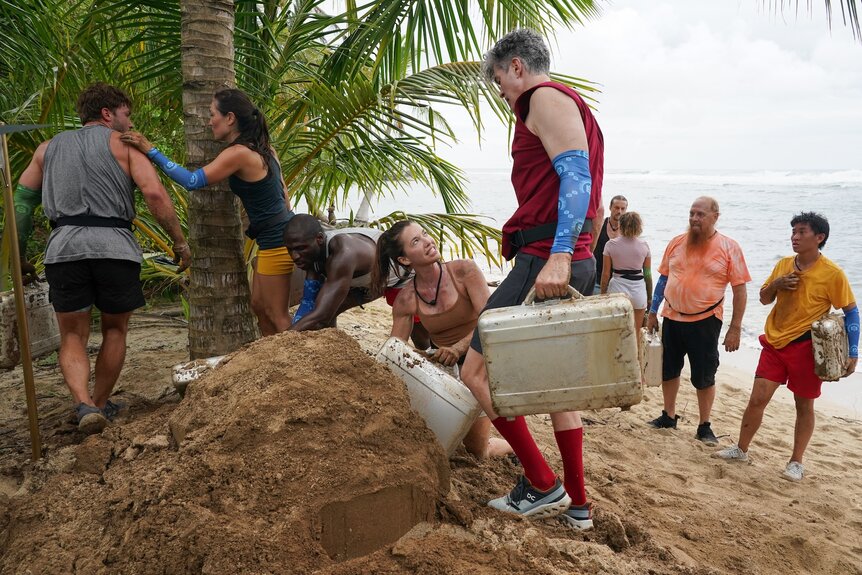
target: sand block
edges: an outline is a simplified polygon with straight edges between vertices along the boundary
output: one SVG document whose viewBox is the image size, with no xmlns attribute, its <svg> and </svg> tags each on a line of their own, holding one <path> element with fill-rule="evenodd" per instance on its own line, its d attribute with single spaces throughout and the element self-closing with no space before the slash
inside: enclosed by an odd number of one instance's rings
<svg viewBox="0 0 862 575">
<path fill-rule="evenodd" d="M 381 348 L 376 359 L 384 364 L 406 384 L 411 406 L 415 410 L 421 415 L 449 456 L 453 454 L 480 413 L 481 408 L 467 387 L 438 365 L 417 353 L 408 344 L 392 336 Z"/>
<path fill-rule="evenodd" d="M 844 319 L 842 314 L 826 314 L 812 324 L 812 345 L 814 356 L 816 375 L 824 381 L 837 381 L 844 373 L 844 367 L 848 358 L 848 342 L 844 325 Z"/>
<path fill-rule="evenodd" d="M 489 376 L 492 401 L 498 415 L 507 416 L 614 407 L 626 408 L 640 402 L 643 395 L 631 301 L 621 293 L 583 298 L 576 291 L 577 297 L 534 304 L 529 294 L 523 305 L 488 310 L 480 316 L 478 327 Z"/>
<path fill-rule="evenodd" d="M 646 328 L 640 328 L 640 343 L 638 352 L 643 384 L 650 387 L 660 386 L 662 383 L 662 374 L 663 348 L 659 331 L 651 331 Z"/>
<path fill-rule="evenodd" d="M 54 311 L 48 299 L 48 284 L 44 282 L 35 282 L 24 287 L 24 300 L 26 306 L 31 349 L 31 357 L 35 358 L 52 352 L 59 349 L 60 339 L 59 329 Z M 21 357 L 18 339 L 18 326 L 14 291 L 0 293 L 0 368 L 12 368 L 20 362 Z"/>
</svg>

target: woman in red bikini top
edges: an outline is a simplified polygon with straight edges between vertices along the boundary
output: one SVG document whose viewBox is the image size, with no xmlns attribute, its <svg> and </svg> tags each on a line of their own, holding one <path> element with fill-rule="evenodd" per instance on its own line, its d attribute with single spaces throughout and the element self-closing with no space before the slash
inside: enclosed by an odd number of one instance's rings
<svg viewBox="0 0 862 575">
<path fill-rule="evenodd" d="M 478 318 L 491 293 L 482 272 L 473 260 L 458 260 L 442 263 L 435 240 L 417 223 L 407 220 L 396 223 L 379 238 L 377 244 L 377 265 L 374 270 L 373 282 L 381 294 L 392 269 L 405 278 L 412 270 L 416 275 L 404 285 L 393 301 L 393 324 L 391 335 L 405 341 L 410 337 L 414 324 L 414 317 L 418 317 L 428 332 L 436 350 L 430 359 L 449 367 L 461 363 L 466 355 Z M 468 451 L 480 457 L 510 453 L 511 449 L 504 440 L 490 438 L 490 422 L 483 416 L 474 425 L 464 442 Z"/>
</svg>

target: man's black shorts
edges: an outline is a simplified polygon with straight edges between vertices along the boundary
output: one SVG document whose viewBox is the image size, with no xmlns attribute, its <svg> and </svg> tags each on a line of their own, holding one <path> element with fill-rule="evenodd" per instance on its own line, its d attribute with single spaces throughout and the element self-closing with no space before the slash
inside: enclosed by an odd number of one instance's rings
<svg viewBox="0 0 862 575">
<path fill-rule="evenodd" d="M 696 389 L 705 389 L 715 384 L 715 377 L 719 364 L 718 341 L 722 323 L 715 315 L 693 322 L 682 322 L 664 318 L 662 325 L 663 362 L 662 371 L 662 380 L 667 381 L 679 377 L 684 363 L 684 357 L 688 354 L 691 371 L 691 382 Z"/>
<path fill-rule="evenodd" d="M 519 252 L 515 258 L 515 265 L 511 271 L 490 297 L 483 311 L 493 309 L 521 304 L 534 284 L 537 276 L 547 261 L 536 256 Z M 592 295 L 595 279 L 595 258 L 591 258 L 572 262 L 570 285 L 584 295 Z M 474 331 L 470 346 L 481 354 L 482 350 L 477 327 Z"/>
<path fill-rule="evenodd" d="M 73 312 L 85 310 L 94 305 L 102 312 L 112 314 L 127 313 L 145 305 L 140 276 L 141 264 L 128 260 L 110 259 L 86 259 L 45 265 L 45 272 L 49 285 L 49 298 L 56 312 Z"/>
</svg>

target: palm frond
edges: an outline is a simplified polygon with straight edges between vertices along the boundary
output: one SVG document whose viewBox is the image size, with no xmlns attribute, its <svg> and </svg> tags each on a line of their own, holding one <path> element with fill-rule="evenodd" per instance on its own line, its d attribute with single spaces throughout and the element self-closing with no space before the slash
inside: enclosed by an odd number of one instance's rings
<svg viewBox="0 0 862 575">
<path fill-rule="evenodd" d="M 388 83 L 395 79 L 391 74 L 402 69 L 399 64 L 406 60 L 414 71 L 440 63 L 472 59 L 482 54 L 486 41 L 519 26 L 533 28 L 542 33 L 551 32 L 556 26 L 570 27 L 600 13 L 597 3 L 591 0 L 505 0 L 471 3 L 442 0 L 378 0 L 367 2 L 357 8 L 358 18 L 351 23 L 349 33 L 335 51 L 327 64 L 327 76 L 332 80 L 352 76 L 363 67 L 370 66 L 383 83 Z"/>
</svg>

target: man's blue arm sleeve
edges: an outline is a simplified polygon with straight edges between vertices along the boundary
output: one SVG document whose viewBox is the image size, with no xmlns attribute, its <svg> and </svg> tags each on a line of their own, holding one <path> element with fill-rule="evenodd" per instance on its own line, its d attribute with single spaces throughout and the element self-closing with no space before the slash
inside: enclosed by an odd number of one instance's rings
<svg viewBox="0 0 862 575">
<path fill-rule="evenodd" d="M 860 332 L 860 314 L 857 306 L 855 306 L 850 310 L 845 312 L 844 322 L 848 340 L 848 345 L 849 349 L 848 354 L 850 358 L 858 358 L 858 348 Z"/>
<path fill-rule="evenodd" d="M 322 282 L 317 280 L 305 280 L 302 298 L 293 318 L 293 324 L 297 323 L 302 318 L 314 309 L 316 304 L 316 299 L 322 285 Z"/>
<path fill-rule="evenodd" d="M 664 298 L 664 293 L 667 282 L 668 276 L 664 275 L 660 275 L 659 279 L 654 289 L 653 297 L 650 308 L 650 313 L 657 313 L 660 305 Z"/>
<path fill-rule="evenodd" d="M 553 165 L 560 179 L 557 226 L 551 253 L 567 253 L 572 254 L 574 250 L 574 240 L 579 236 L 585 220 L 591 196 L 591 177 L 589 169 L 589 157 L 587 152 L 582 150 L 570 150 L 560 154 L 553 159 Z"/>
<path fill-rule="evenodd" d="M 155 164 L 171 179 L 186 189 L 190 191 L 205 187 L 207 183 L 206 177 L 202 168 L 198 168 L 194 173 L 172 161 L 156 148 L 154 147 L 145 155 Z"/>
</svg>

